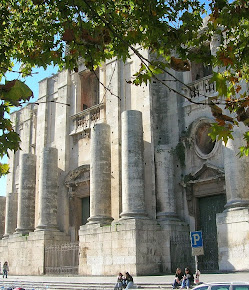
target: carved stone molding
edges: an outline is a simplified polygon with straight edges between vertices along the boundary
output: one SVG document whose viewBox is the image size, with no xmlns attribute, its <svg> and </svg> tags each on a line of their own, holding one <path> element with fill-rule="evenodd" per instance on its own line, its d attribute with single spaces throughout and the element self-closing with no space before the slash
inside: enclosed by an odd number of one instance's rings
<svg viewBox="0 0 249 290">
<path fill-rule="evenodd" d="M 204 163 L 201 168 L 193 174 L 186 175 L 184 180 L 183 185 L 186 191 L 186 196 L 189 213 L 192 217 L 196 215 L 196 209 L 197 205 L 196 202 L 197 198 L 213 195 L 225 193 L 225 175 L 224 170 L 208 163 Z"/>
<path fill-rule="evenodd" d="M 90 186 L 90 166 L 91 165 L 87 164 L 86 165 L 82 165 L 68 173 L 65 179 L 65 185 L 69 188 L 68 192 L 69 196 L 69 198 L 77 197 L 81 198 L 84 197 L 89 196 Z"/>
</svg>

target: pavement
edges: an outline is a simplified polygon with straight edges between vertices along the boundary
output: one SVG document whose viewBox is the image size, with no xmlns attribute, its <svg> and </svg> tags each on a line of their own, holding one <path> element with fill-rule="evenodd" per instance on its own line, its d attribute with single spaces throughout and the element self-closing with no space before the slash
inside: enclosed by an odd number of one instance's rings
<svg viewBox="0 0 249 290">
<path fill-rule="evenodd" d="M 113 289 L 116 282 L 116 276 L 50 276 L 46 275 L 40 276 L 15 276 L 9 275 L 7 279 L 0 277 L 0 289 L 6 289 L 9 287 L 15 288 L 16 287 L 22 287 L 26 290 L 55 289 L 65 289 L 63 290 L 78 289 L 84 290 L 91 289 Z M 133 276 L 136 287 L 140 289 L 171 289 L 174 278 L 173 274 L 169 275 L 155 276 Z M 200 282 L 225 282 L 229 281 L 244 282 L 249 282 L 249 272 L 234 272 L 232 273 L 206 274 L 200 274 Z"/>
</svg>

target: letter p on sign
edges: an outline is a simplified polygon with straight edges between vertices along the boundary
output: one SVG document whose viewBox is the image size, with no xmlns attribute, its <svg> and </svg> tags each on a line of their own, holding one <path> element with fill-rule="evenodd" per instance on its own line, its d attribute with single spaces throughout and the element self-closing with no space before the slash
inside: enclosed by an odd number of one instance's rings
<svg viewBox="0 0 249 290">
<path fill-rule="evenodd" d="M 199 235 L 195 233 L 194 235 L 193 233 L 193 245 L 196 246 L 198 241 L 200 240 L 200 235 Z"/>
</svg>

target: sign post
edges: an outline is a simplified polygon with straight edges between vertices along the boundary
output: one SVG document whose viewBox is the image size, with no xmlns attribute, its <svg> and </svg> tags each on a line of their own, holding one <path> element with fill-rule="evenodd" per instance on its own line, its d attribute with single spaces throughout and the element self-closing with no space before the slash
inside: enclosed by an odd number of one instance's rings
<svg viewBox="0 0 249 290">
<path fill-rule="evenodd" d="M 203 245 L 202 232 L 203 231 L 197 231 L 193 232 L 190 232 L 191 245 L 192 249 L 192 255 L 195 256 L 195 268 L 196 272 L 195 277 L 196 283 L 199 283 L 200 270 L 199 272 L 198 268 L 198 256 L 200 255 L 204 255 Z"/>
</svg>

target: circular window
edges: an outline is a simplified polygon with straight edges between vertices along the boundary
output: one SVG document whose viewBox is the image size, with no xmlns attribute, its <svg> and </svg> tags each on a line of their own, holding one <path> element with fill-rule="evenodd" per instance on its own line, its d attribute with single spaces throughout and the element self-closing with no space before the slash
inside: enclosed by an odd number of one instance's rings
<svg viewBox="0 0 249 290">
<path fill-rule="evenodd" d="M 209 134 L 211 129 L 211 125 L 208 123 L 201 123 L 203 124 L 199 125 L 196 131 L 195 136 L 195 143 L 199 150 L 202 154 L 207 155 L 211 153 L 215 146 L 216 141 L 212 141 L 211 137 L 207 135 Z"/>
</svg>

